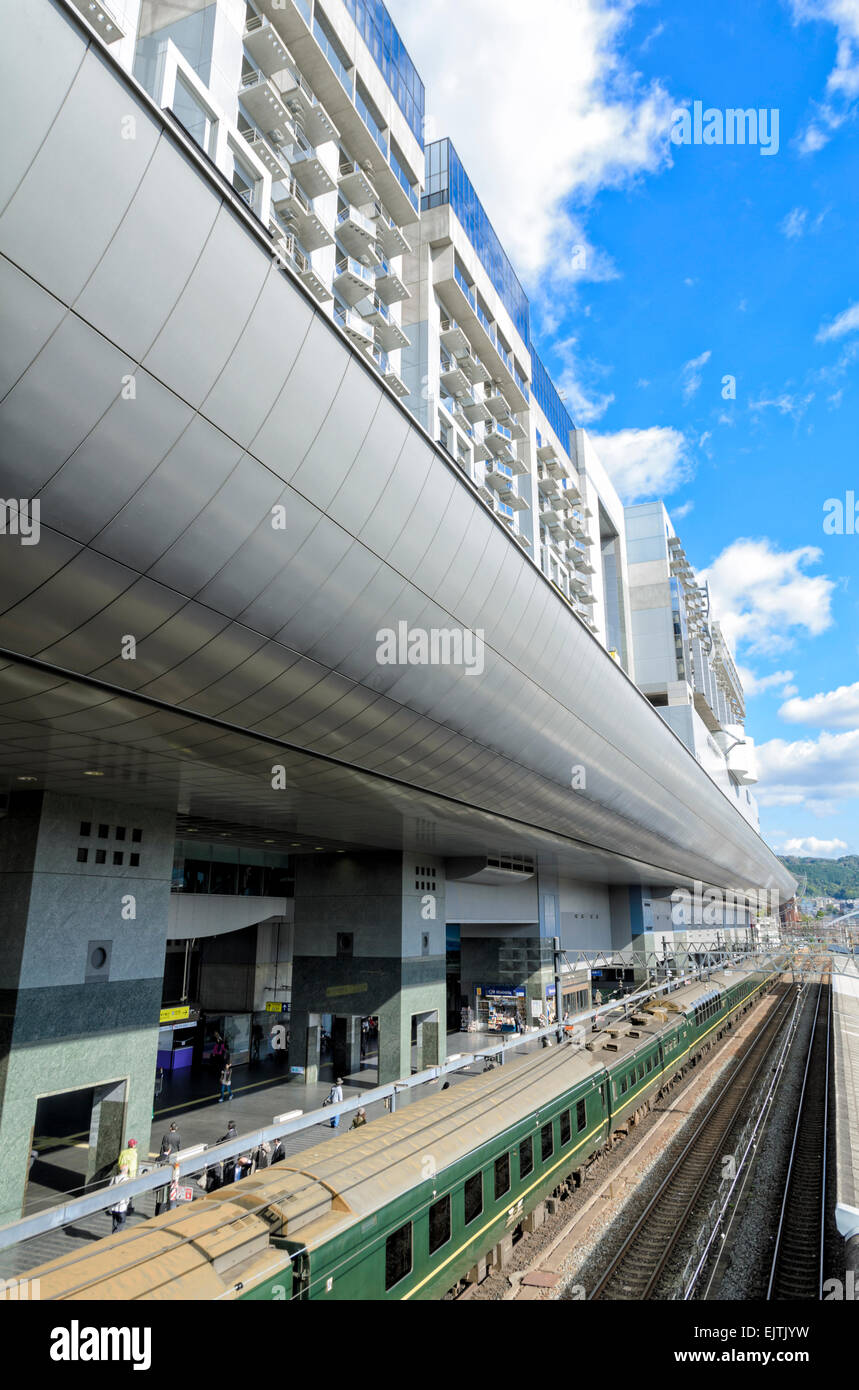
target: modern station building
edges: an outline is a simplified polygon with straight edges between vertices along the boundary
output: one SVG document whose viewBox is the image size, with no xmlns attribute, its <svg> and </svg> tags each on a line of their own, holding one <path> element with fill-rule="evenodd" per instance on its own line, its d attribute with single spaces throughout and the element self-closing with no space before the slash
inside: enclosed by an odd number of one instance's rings
<svg viewBox="0 0 859 1390">
<path fill-rule="evenodd" d="M 45 1133 L 57 1098 L 79 1097 L 92 1176 L 111 1164 L 123 1134 L 148 1132 L 155 1070 L 194 1067 L 226 1035 L 236 1065 L 258 1053 L 312 1082 L 320 1074 L 322 1030 L 331 1030 L 337 1070 L 358 1067 L 363 1020 L 378 1024 L 380 1081 L 443 1058 L 447 1031 L 552 1013 L 556 938 L 566 955 L 560 1009 L 575 1013 L 627 982 L 610 957 L 630 944 L 666 962 L 680 949 L 754 932 L 754 913 L 730 911 L 677 932 L 671 909 L 676 891 L 793 893 L 793 881 L 758 835 L 741 687 L 724 638 L 660 503 L 624 509 L 588 435 L 576 428 L 532 341 L 528 299 L 450 139 L 423 146 L 424 87 L 381 0 L 111 0 L 20 0 L 6 19 L 0 90 L 8 157 L 0 176 L 0 287 L 5 317 L 0 368 L 0 1149 L 0 1221 L 20 1214 L 33 1134 Z"/>
</svg>

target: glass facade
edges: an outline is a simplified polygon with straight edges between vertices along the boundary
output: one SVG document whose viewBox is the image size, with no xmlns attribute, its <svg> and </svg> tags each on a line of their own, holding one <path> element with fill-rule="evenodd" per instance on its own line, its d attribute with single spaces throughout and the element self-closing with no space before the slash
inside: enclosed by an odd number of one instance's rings
<svg viewBox="0 0 859 1390">
<path fill-rule="evenodd" d="M 532 345 L 531 352 L 532 393 L 563 447 L 569 452 L 569 436 L 574 424 L 545 367 Z"/>
<path fill-rule="evenodd" d="M 379 0 L 345 0 L 346 8 L 384 77 L 411 129 L 422 146 L 425 105 L 425 89 L 384 4 Z"/>
<path fill-rule="evenodd" d="M 459 219 L 522 339 L 527 345 L 530 336 L 528 299 L 450 140 L 444 139 L 426 146 L 426 181 L 423 211 L 448 202 Z"/>
</svg>

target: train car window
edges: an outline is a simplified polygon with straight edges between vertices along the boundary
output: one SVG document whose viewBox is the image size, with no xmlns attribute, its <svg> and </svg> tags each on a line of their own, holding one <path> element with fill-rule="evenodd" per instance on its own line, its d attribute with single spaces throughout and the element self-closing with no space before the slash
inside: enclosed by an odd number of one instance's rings
<svg viewBox="0 0 859 1390">
<path fill-rule="evenodd" d="M 544 1162 L 552 1155 L 554 1146 L 553 1126 L 551 1122 L 542 1126 L 541 1133 L 541 1157 Z"/>
<path fill-rule="evenodd" d="M 564 1110 L 560 1116 L 560 1142 L 562 1146 L 568 1143 L 571 1137 L 571 1116 L 569 1110 Z"/>
<path fill-rule="evenodd" d="M 510 1170 L 510 1158 L 509 1153 L 505 1153 L 495 1160 L 494 1169 L 494 1189 L 496 1201 L 509 1191 L 511 1183 Z"/>
<path fill-rule="evenodd" d="M 580 1133 L 585 1129 L 587 1121 L 586 1112 L 586 1103 L 584 1099 L 580 1099 L 577 1103 L 576 1113 L 577 1131 Z"/>
<path fill-rule="evenodd" d="M 466 1180 L 464 1187 L 464 1222 L 467 1226 L 480 1215 L 483 1209 L 483 1174 L 479 1172 Z"/>
<path fill-rule="evenodd" d="M 519 1147 L 519 1162 L 520 1178 L 525 1179 L 532 1171 L 534 1166 L 533 1149 L 533 1141 L 530 1136 L 520 1142 Z"/>
<path fill-rule="evenodd" d="M 429 1254 L 432 1255 L 449 1241 L 451 1234 L 451 1200 L 449 1194 L 433 1203 L 429 1209 Z"/>
<path fill-rule="evenodd" d="M 621 1094 L 625 1094 L 628 1088 L 628 1081 L 626 1076 L 622 1076 L 620 1083 L 620 1090 Z"/>
<path fill-rule="evenodd" d="M 412 1224 L 408 1223 L 388 1237 L 386 1243 L 385 1288 L 387 1292 L 408 1275 L 412 1268 Z"/>
<path fill-rule="evenodd" d="M 644 1064 L 643 1062 L 638 1065 L 638 1079 L 640 1080 L 644 1078 L 645 1070 Z"/>
</svg>

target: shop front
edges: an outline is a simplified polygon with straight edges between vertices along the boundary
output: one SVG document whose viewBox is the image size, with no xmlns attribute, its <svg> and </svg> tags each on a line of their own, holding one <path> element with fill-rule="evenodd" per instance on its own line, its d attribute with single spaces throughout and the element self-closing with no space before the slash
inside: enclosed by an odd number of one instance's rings
<svg viewBox="0 0 859 1390">
<path fill-rule="evenodd" d="M 507 985 L 484 985 L 475 986 L 477 1023 L 480 1031 L 505 1034 L 523 1031 L 529 1026 L 526 1014 L 526 988 Z"/>
<path fill-rule="evenodd" d="M 589 1010 L 591 1006 L 591 973 L 589 969 L 563 972 L 561 980 L 562 1004 L 560 1014 L 561 1021 L 566 1017 L 574 1017 Z M 547 1004 L 547 1018 L 554 1020 L 557 1016 L 555 1006 L 555 985 L 551 984 L 546 988 Z"/>
<path fill-rule="evenodd" d="M 193 1062 L 200 1029 L 200 1010 L 189 1006 L 175 1006 L 161 1009 L 159 1019 L 157 1067 L 164 1072 L 177 1072 L 190 1069 Z"/>
</svg>

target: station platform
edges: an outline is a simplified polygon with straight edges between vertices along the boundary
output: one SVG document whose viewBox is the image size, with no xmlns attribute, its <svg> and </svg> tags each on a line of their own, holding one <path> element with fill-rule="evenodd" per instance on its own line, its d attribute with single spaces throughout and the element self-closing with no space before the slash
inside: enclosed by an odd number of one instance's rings
<svg viewBox="0 0 859 1390">
<path fill-rule="evenodd" d="M 836 1178 L 836 1218 L 839 1231 L 847 1243 L 847 1269 L 859 1270 L 859 964 L 851 959 L 841 972 L 832 975 L 833 1003 L 833 1064 L 834 1070 Z"/>
<path fill-rule="evenodd" d="M 142 1167 L 156 1166 L 162 1139 L 172 1120 L 177 1124 L 182 1152 L 199 1144 L 213 1146 L 226 1135 L 229 1120 L 234 1123 L 239 1136 L 271 1125 L 275 1116 L 297 1110 L 307 1113 L 321 1108 L 334 1080 L 331 1062 L 323 1064 L 320 1083 L 310 1086 L 272 1058 L 234 1067 L 232 1098 L 221 1102 L 217 1071 L 165 1078 L 148 1136 L 128 1135 L 137 1139 Z M 57 1146 L 33 1165 L 24 1214 L 33 1215 L 77 1194 L 82 1196 L 88 1145 L 85 1135 L 69 1135 L 67 1143 Z M 111 1217 L 103 1211 L 0 1252 L 0 1278 L 9 1278 L 111 1233 Z M 284 1139 L 285 1156 L 322 1143 L 349 1128 L 353 1117 L 346 1115 L 337 1130 L 322 1118 L 319 1125 Z M 483 1049 L 497 1046 L 502 1039 L 498 1034 L 472 1032 L 447 1035 L 447 1060 L 456 1054 L 478 1056 Z M 343 1077 L 343 1100 L 353 1100 L 377 1087 L 376 1056 L 369 1052 L 359 1070 Z M 483 1070 L 483 1063 L 476 1059 L 469 1069 L 403 1092 L 398 1098 L 398 1108 L 424 1098 L 447 1082 L 452 1085 Z M 155 1210 L 155 1196 L 150 1192 L 135 1202 L 135 1210 L 127 1217 L 127 1229 L 146 1220 Z M 541 1047 L 537 1038 L 523 1041 L 513 1054 L 520 1057 Z M 367 1105 L 367 1123 L 385 1112 L 383 1101 Z M 201 1154 L 201 1172 L 206 1160 Z"/>
</svg>

